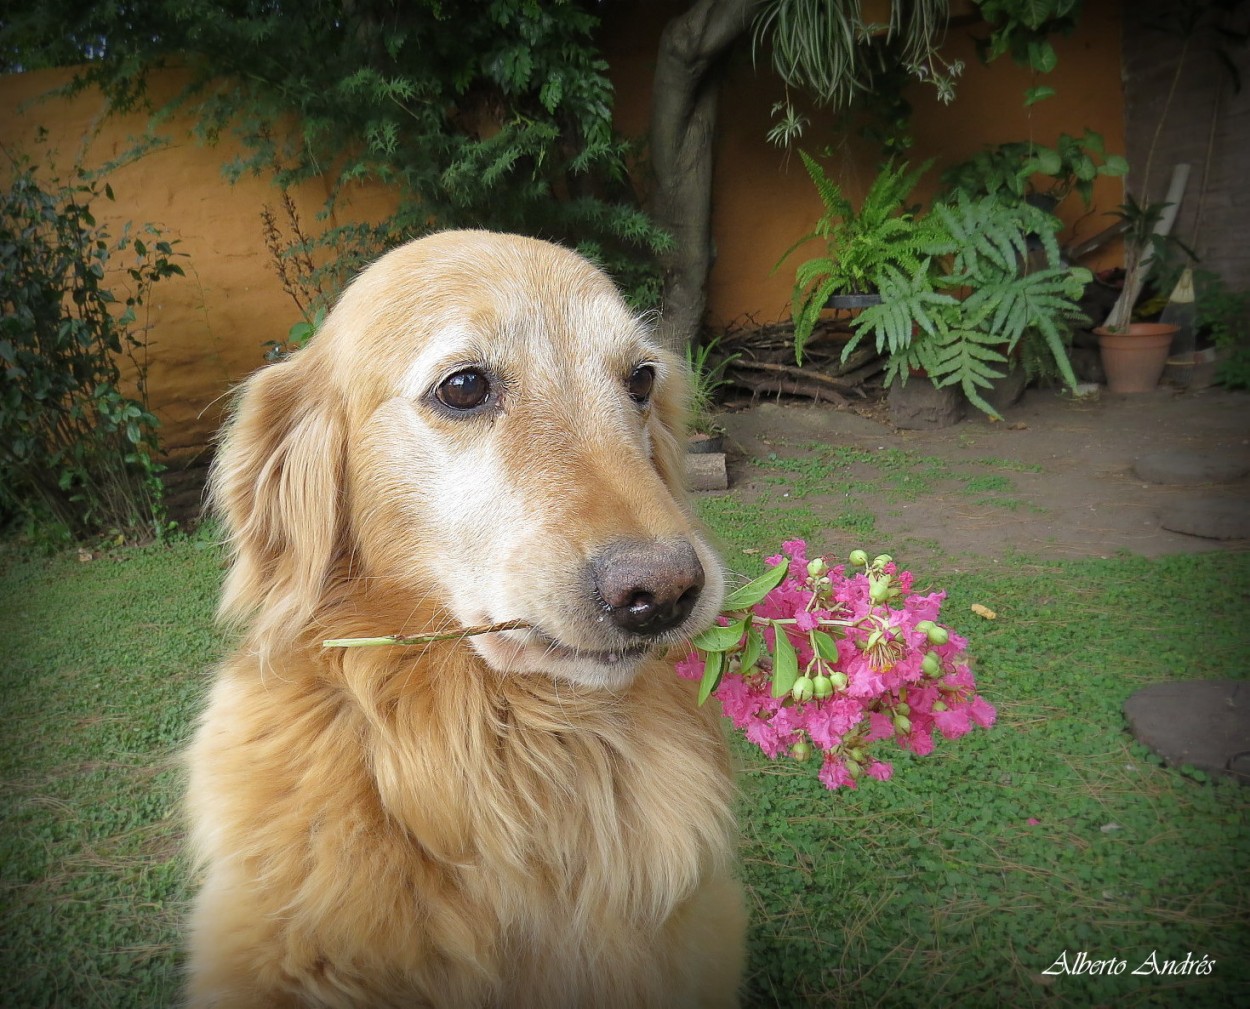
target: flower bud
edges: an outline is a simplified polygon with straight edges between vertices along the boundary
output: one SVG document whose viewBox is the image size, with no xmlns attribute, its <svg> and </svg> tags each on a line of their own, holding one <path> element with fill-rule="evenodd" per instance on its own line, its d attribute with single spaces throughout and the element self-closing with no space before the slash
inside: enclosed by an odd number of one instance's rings
<svg viewBox="0 0 1250 1009">
<path fill-rule="evenodd" d="M 868 562 L 868 558 L 866 552 L 861 549 L 852 550 L 848 557 L 849 563 L 855 566 L 866 566 Z"/>
<path fill-rule="evenodd" d="M 835 670 L 830 672 L 829 677 L 832 688 L 838 691 L 845 690 L 849 682 L 847 675 L 843 672 Z"/>
<path fill-rule="evenodd" d="M 931 711 L 939 712 L 948 710 L 948 706 L 942 700 L 937 700 L 933 702 Z"/>
<path fill-rule="evenodd" d="M 814 693 L 814 685 L 812 679 L 806 675 L 801 675 L 795 681 L 791 690 L 791 695 L 794 701 L 801 703 L 810 700 Z"/>
<path fill-rule="evenodd" d="M 893 561 L 892 555 L 882 553 L 874 558 L 872 564 L 873 567 L 881 568 Z"/>
<path fill-rule="evenodd" d="M 860 763 L 853 759 L 844 758 L 843 763 L 844 767 L 849 775 L 853 779 L 858 779 L 862 774 L 862 769 Z"/>
<path fill-rule="evenodd" d="M 900 702 L 895 705 L 895 710 L 897 714 L 905 716 L 909 715 L 911 710 L 909 705 L 904 702 Z"/>
<path fill-rule="evenodd" d="M 941 675 L 942 671 L 942 665 L 939 656 L 933 652 L 927 652 L 922 661 L 922 672 L 928 677 L 935 678 Z"/>
<path fill-rule="evenodd" d="M 892 720 L 894 726 L 897 732 L 904 735 L 910 733 L 912 726 L 909 718 L 904 715 L 896 714 Z"/>
<path fill-rule="evenodd" d="M 937 625 L 933 625 L 927 632 L 928 640 L 935 645 L 944 645 L 948 643 L 949 639 L 949 633 L 947 629 Z"/>
<path fill-rule="evenodd" d="M 824 560 L 818 557 L 808 562 L 807 567 L 807 574 L 814 578 L 819 578 L 828 570 L 828 566 Z"/>
<path fill-rule="evenodd" d="M 808 760 L 811 755 L 811 745 L 805 740 L 800 740 L 794 743 L 790 750 L 790 756 L 795 760 L 801 762 Z"/>
<path fill-rule="evenodd" d="M 872 602 L 879 603 L 884 602 L 888 597 L 890 589 L 890 583 L 888 578 L 880 578 L 876 579 L 870 579 L 870 597 Z"/>
<path fill-rule="evenodd" d="M 830 676 L 823 674 L 818 674 L 813 680 L 813 689 L 814 697 L 818 700 L 824 700 L 832 696 L 834 691 L 834 687 Z"/>
<path fill-rule="evenodd" d="M 936 626 L 933 621 L 927 619 L 919 621 L 915 624 L 915 630 L 928 636 L 931 630 Z"/>
</svg>

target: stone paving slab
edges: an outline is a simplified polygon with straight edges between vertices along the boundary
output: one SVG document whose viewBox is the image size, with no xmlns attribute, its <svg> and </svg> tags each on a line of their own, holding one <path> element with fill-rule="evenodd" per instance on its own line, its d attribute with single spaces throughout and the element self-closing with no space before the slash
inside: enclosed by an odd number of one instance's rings
<svg viewBox="0 0 1250 1009">
<path fill-rule="evenodd" d="M 1198 498 L 1172 505 L 1160 513 L 1160 522 L 1164 529 L 1193 536 L 1219 540 L 1236 540 L 1250 538 L 1250 502 L 1239 498 L 1224 498 L 1204 499 Z"/>
<path fill-rule="evenodd" d="M 1141 743 L 1161 757 L 1168 766 L 1188 765 L 1211 774 L 1226 774 L 1250 784 L 1250 681 L 1224 680 L 1201 680 L 1155 684 L 1137 691 L 1126 700 L 1123 710 L 1131 732 Z"/>
<path fill-rule="evenodd" d="M 1138 478 L 1150 483 L 1170 485 L 1188 485 L 1232 482 L 1250 473 L 1250 460 L 1236 458 L 1229 456 L 1206 455 L 1175 451 L 1148 454 L 1138 458 L 1134 465 L 1134 471 Z"/>
</svg>

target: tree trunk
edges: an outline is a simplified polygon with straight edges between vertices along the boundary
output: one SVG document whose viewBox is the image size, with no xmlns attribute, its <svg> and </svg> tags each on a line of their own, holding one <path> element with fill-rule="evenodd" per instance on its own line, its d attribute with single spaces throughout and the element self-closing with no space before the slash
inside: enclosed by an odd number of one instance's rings
<svg viewBox="0 0 1250 1009">
<path fill-rule="evenodd" d="M 655 74 L 651 122 L 651 155 L 655 184 L 652 200 L 652 216 L 675 238 L 674 248 L 660 258 L 663 272 L 663 314 L 658 333 L 667 345 L 679 353 L 698 338 L 706 306 L 706 284 L 712 261 L 711 204 L 714 135 L 719 82 L 715 69 L 734 41 L 747 31 L 757 0 L 699 0 L 684 13 L 670 21 L 661 35 Z"/>
</svg>

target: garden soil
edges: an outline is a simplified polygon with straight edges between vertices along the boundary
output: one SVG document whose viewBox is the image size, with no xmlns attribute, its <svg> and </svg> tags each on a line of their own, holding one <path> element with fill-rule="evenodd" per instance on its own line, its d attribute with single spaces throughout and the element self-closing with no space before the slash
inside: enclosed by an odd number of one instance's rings
<svg viewBox="0 0 1250 1009">
<path fill-rule="evenodd" d="M 1250 394 L 1219 389 L 1182 390 L 1164 386 L 1143 395 L 1111 395 L 1104 391 L 1083 397 L 1033 388 L 997 422 L 975 412 L 951 427 L 922 431 L 895 429 L 884 402 L 851 408 L 762 401 L 724 414 L 731 494 L 746 505 L 762 499 L 805 510 L 819 523 L 826 521 L 827 543 L 887 550 L 909 565 L 938 559 L 957 568 L 960 556 L 980 564 L 1018 558 L 1055 559 L 1111 556 L 1123 552 L 1145 556 L 1250 548 Z M 869 534 L 846 520 L 847 516 L 868 515 Z"/>
</svg>

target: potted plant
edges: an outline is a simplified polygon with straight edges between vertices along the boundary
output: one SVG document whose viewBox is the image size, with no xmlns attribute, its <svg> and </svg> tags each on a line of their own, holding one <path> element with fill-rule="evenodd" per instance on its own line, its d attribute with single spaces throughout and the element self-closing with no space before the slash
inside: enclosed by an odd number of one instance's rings
<svg viewBox="0 0 1250 1009">
<path fill-rule="evenodd" d="M 1074 323 L 1085 319 L 1076 306 L 1090 273 L 1062 263 L 1055 234 L 1060 222 L 1054 216 L 1024 202 L 1004 199 L 996 194 L 974 196 L 960 191 L 935 203 L 927 213 L 908 211 L 878 219 L 889 224 L 892 254 L 882 254 L 880 240 L 870 277 L 881 297 L 880 303 L 863 309 L 852 322 L 853 337 L 843 350 L 844 361 L 866 337 L 887 357 L 886 382 L 906 381 L 910 374 L 923 373 L 937 387 L 958 386 L 972 404 L 993 417 L 998 413 L 981 394 L 1004 376 L 1006 367 L 1025 341 L 1035 342 L 1070 386 L 1076 382 L 1068 360 L 1066 342 Z M 854 248 L 848 256 L 835 241 L 847 231 L 828 228 L 829 253 L 803 264 L 796 273 L 795 304 L 796 354 L 801 359 L 802 344 L 814 324 L 823 296 L 851 276 L 843 260 L 867 259 L 867 252 Z M 916 179 L 887 164 L 871 190 L 899 194 L 899 177 L 906 178 L 908 194 Z M 809 167 L 827 211 L 838 209 L 836 186 Z M 1038 236 L 1041 248 L 1030 257 L 1029 236 Z M 863 245 L 870 245 L 862 229 L 848 232 Z M 824 218 L 812 235 L 824 236 Z M 862 208 L 856 222 L 865 221 Z"/>
<path fill-rule="evenodd" d="M 879 286 L 889 271 L 912 274 L 943 248 L 940 244 L 945 236 L 927 219 L 906 208 L 906 202 L 928 163 L 915 172 L 909 171 L 907 163 L 887 163 L 877 175 L 857 210 L 819 163 L 800 149 L 800 155 L 824 207 L 815 227 L 784 253 L 775 270 L 801 245 L 813 240 L 824 241 L 825 252 L 806 261 L 797 268 L 792 304 L 795 333 L 796 359 L 801 365 L 803 350 L 824 309 L 860 309 L 880 304 Z"/>
<path fill-rule="evenodd" d="M 1116 393 L 1148 392 L 1156 387 L 1165 367 L 1178 326 L 1166 323 L 1133 321 L 1132 314 L 1136 299 L 1157 259 L 1155 250 L 1165 251 L 1170 240 L 1158 234 L 1157 230 L 1167 204 L 1145 200 L 1139 202 L 1129 194 L 1125 203 L 1114 212 L 1124 226 L 1124 272 L 1122 293 L 1104 324 L 1094 329 L 1099 341 L 1100 356 L 1109 391 Z"/>
<path fill-rule="evenodd" d="M 1009 142 L 990 147 L 943 173 L 942 181 L 948 192 L 962 191 L 970 195 L 997 195 L 1008 200 L 1024 201 L 1052 213 L 1072 192 L 1076 192 L 1088 208 L 1091 202 L 1094 182 L 1099 176 L 1121 177 L 1127 173 L 1128 163 L 1121 155 L 1106 155 L 1104 140 L 1098 132 L 1087 129 L 1080 138 L 1061 132 L 1053 148 L 1031 141 Z"/>
</svg>

